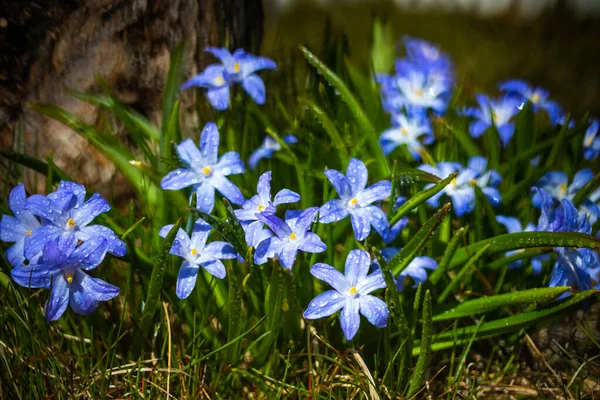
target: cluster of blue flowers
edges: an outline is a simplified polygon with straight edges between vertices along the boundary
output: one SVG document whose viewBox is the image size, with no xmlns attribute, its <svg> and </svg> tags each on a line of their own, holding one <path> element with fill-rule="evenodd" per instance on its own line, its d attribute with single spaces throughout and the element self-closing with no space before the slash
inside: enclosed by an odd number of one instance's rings
<svg viewBox="0 0 600 400">
<path fill-rule="evenodd" d="M 110 210 L 110 206 L 102 196 L 95 194 L 85 201 L 86 189 L 82 186 L 72 182 L 62 181 L 56 191 L 46 196 L 38 195 L 27 197 L 23 184 L 19 185 L 12 190 L 9 197 L 9 206 L 14 215 L 3 215 L 0 224 L 0 239 L 6 242 L 15 242 L 6 252 L 6 258 L 13 267 L 11 274 L 16 283 L 25 287 L 50 289 L 50 296 L 45 306 L 45 313 L 47 321 L 53 321 L 59 318 L 70 304 L 74 312 L 85 315 L 89 314 L 96 309 L 100 301 L 105 301 L 113 298 L 120 292 L 118 288 L 99 279 L 90 277 L 86 272 L 95 268 L 103 261 L 107 252 L 120 257 L 125 255 L 126 249 L 125 243 L 119 239 L 110 228 L 102 225 L 89 225 L 97 216 Z"/>
<path fill-rule="evenodd" d="M 384 209 L 397 208 L 407 199 L 401 197 L 392 198 L 392 183 L 385 179 L 368 186 L 368 169 L 360 159 L 351 158 L 344 173 L 328 168 L 323 173 L 339 196 L 320 206 L 299 210 L 286 210 L 282 220 L 277 214 L 278 205 L 298 203 L 300 195 L 286 188 L 271 195 L 271 171 L 264 172 L 259 178 L 255 195 L 246 200 L 241 190 L 227 177 L 246 172 L 238 152 L 231 151 L 219 156 L 220 137 L 216 124 L 210 122 L 203 128 L 198 147 L 190 137 L 176 146 L 180 167 L 168 173 L 161 181 L 162 190 L 180 190 L 189 187 L 196 194 L 197 208 L 206 213 L 214 211 L 216 190 L 238 208 L 234 212 L 244 230 L 247 245 L 254 249 L 254 264 L 261 265 L 273 258 L 287 271 L 293 268 L 299 252 L 322 253 L 328 247 L 311 229 L 316 221 L 325 224 L 337 222 L 349 217 L 357 241 L 366 240 L 373 230 L 390 246 L 408 222 L 406 216 L 391 227 Z M 98 193 L 85 200 L 86 188 L 71 182 L 61 182 L 57 190 L 47 196 L 33 195 L 27 199 L 22 184 L 11 191 L 9 204 L 14 216 L 4 215 L 0 227 L 0 239 L 15 243 L 5 254 L 12 267 L 12 278 L 24 287 L 52 289 L 45 310 L 48 321 L 60 318 L 69 303 L 76 313 L 89 314 L 103 301 L 115 297 L 120 289 L 84 273 L 99 265 L 107 253 L 124 257 L 126 246 L 108 227 L 90 224 L 94 218 L 111 208 Z M 384 153 L 388 154 L 404 144 L 413 160 L 430 162 L 426 149 L 435 139 L 431 119 L 443 116 L 448 109 L 454 83 L 454 69 L 450 58 L 437 47 L 420 39 L 404 37 L 407 56 L 396 61 L 395 74 L 378 76 L 384 109 L 391 115 L 392 127 L 381 135 L 380 142 Z M 340 310 L 341 326 L 347 340 L 352 339 L 358 331 L 361 313 L 372 325 L 385 327 L 389 313 L 386 303 L 370 293 L 386 286 L 379 265 L 366 251 L 356 249 L 348 253 L 344 275 L 332 266 L 322 263 L 312 265 L 311 274 L 333 287 L 312 300 L 304 313 L 306 319 L 322 318 Z M 532 188 L 532 204 L 542 212 L 537 225 L 523 226 L 517 218 L 501 215 L 496 218 L 509 232 L 536 231 L 592 233 L 591 225 L 600 218 L 600 188 L 591 193 L 577 209 L 572 202 L 576 194 L 593 176 L 592 170 L 584 169 L 575 174 L 570 185 L 567 174 L 557 171 L 549 172 Z M 566 119 L 560 107 L 550 99 L 548 91 L 514 80 L 501 84 L 502 97 L 496 101 L 484 95 L 476 95 L 477 108 L 467 108 L 458 112 L 470 118 L 469 133 L 476 139 L 490 129 L 496 130 L 503 145 L 507 145 L 514 134 L 514 118 L 528 101 L 534 111 L 545 110 L 553 124 L 563 124 Z M 237 50 L 232 54 L 225 49 L 207 48 L 223 64 L 213 64 L 183 85 L 183 89 L 193 86 L 206 87 L 208 101 L 219 111 L 229 107 L 229 87 L 238 82 L 258 104 L 265 103 L 265 86 L 255 72 L 262 69 L 275 69 L 274 61 Z M 226 268 L 221 260 L 241 258 L 232 245 L 222 241 L 207 242 L 212 226 L 198 218 L 189 232 L 179 229 L 170 252 L 183 259 L 176 285 L 176 295 L 183 300 L 194 290 L 200 267 L 219 280 L 226 277 Z M 450 198 L 457 217 L 472 213 L 475 207 L 475 187 L 479 187 L 493 207 L 503 202 L 499 188 L 502 178 L 496 170 L 489 169 L 485 157 L 471 157 L 466 166 L 458 162 L 423 163 L 418 168 L 442 179 L 456 173 L 455 179 L 427 202 L 437 208 L 442 195 Z M 582 290 L 600 286 L 598 254 L 591 250 L 558 247 L 549 285 L 569 285 Z M 428 257 L 416 257 L 395 280 L 398 291 L 403 291 L 408 277 L 417 285 L 426 281 L 428 272 L 438 267 L 436 261 Z M 600 153 L 599 123 L 592 119 L 584 139 L 584 158 L 595 160 Z M 268 136 L 247 162 L 253 170 L 261 159 L 270 157 L 282 147 L 280 142 Z M 550 254 L 531 259 L 532 271 L 537 275 Z M 382 256 L 388 261 L 400 251 L 396 246 L 382 249 Z M 297 144 L 298 138 L 289 134 L 282 138 L 284 144 Z M 158 234 L 164 238 L 174 225 L 166 225 Z M 521 260 L 510 267 L 523 266 Z"/>
</svg>

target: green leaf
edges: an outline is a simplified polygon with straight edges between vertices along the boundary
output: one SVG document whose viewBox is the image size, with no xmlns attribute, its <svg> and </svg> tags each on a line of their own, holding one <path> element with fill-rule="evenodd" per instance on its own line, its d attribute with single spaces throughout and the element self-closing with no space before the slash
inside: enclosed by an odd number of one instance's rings
<svg viewBox="0 0 600 400">
<path fill-rule="evenodd" d="M 174 139 L 168 135 L 169 123 L 172 117 L 180 88 L 183 75 L 183 60 L 185 53 L 185 43 L 181 42 L 175 49 L 172 54 L 170 64 L 166 85 L 164 90 L 162 107 L 163 111 L 161 127 L 162 137 L 160 152 L 161 156 L 165 154 L 169 145 L 169 141 Z"/>
<path fill-rule="evenodd" d="M 228 342 L 231 342 L 240 335 L 243 327 L 242 318 L 242 301 L 240 271 L 234 271 L 230 269 L 228 272 L 228 278 L 229 284 L 228 299 L 229 321 L 227 338 Z M 227 362 L 231 364 L 236 364 L 240 356 L 240 342 L 237 342 L 229 348 L 226 355 Z"/>
<path fill-rule="evenodd" d="M 417 169 L 404 169 L 396 172 L 395 177 L 396 184 L 399 186 L 404 186 L 416 183 L 431 183 L 438 184 L 442 179 L 430 173 Z"/>
<path fill-rule="evenodd" d="M 323 127 L 326 133 L 328 134 L 333 145 L 341 159 L 342 165 L 346 165 L 349 160 L 349 154 L 345 145 L 344 141 L 336 127 L 335 124 L 329 117 L 324 110 L 319 107 L 313 100 L 306 98 L 300 98 L 300 103 L 306 105 L 313 113 Z"/>
<path fill-rule="evenodd" d="M 429 362 L 432 340 L 433 336 L 432 331 L 432 304 L 430 291 L 426 290 L 423 306 L 423 314 L 422 331 L 420 349 L 421 349 L 409 388 L 407 397 L 410 398 L 422 387 Z"/>
<path fill-rule="evenodd" d="M 451 174 L 447 177 L 430 188 L 424 190 L 416 194 L 410 198 L 403 204 L 397 210 L 393 217 L 389 222 L 389 225 L 392 226 L 398 222 L 403 217 L 438 193 L 442 190 L 456 178 L 457 174 L 456 172 Z"/>
<path fill-rule="evenodd" d="M 425 223 L 401 251 L 397 255 L 392 258 L 388 264 L 393 273 L 394 276 L 398 276 L 420 252 L 437 228 L 448 214 L 451 209 L 450 203 L 446 203 L 440 210 Z"/>
<path fill-rule="evenodd" d="M 389 22 L 383 22 L 378 18 L 376 18 L 373 25 L 373 34 L 371 56 L 371 60 L 375 73 L 388 73 L 392 67 L 396 53 L 396 44 L 392 24 Z"/>
<path fill-rule="evenodd" d="M 303 46 L 299 47 L 310 64 L 314 66 L 318 71 L 326 80 L 340 95 L 342 99 L 348 106 L 352 114 L 356 120 L 360 128 L 364 133 L 371 148 L 372 153 L 375 154 L 380 171 L 383 176 L 388 176 L 390 172 L 387 160 L 378 142 L 378 135 L 375 129 L 364 112 L 361 106 L 344 82 L 334 73 L 319 59 L 307 49 Z"/>
<path fill-rule="evenodd" d="M 176 237 L 183 219 L 179 218 L 172 228 L 169 230 L 162 247 L 158 254 L 156 261 L 153 268 L 147 294 L 143 312 L 140 323 L 141 331 L 145 334 L 147 334 L 151 326 L 152 321 L 157 308 L 163 285 L 163 279 L 168 263 L 168 259 L 172 245 Z"/>
<path fill-rule="evenodd" d="M 449 269 L 455 268 L 463 264 L 468 260 L 469 256 L 485 246 L 489 244 L 488 254 L 495 254 L 518 249 L 541 247 L 567 247 L 588 248 L 595 249 L 600 248 L 600 240 L 590 235 L 578 233 L 562 232 L 515 232 L 517 233 L 506 234 L 483 240 L 457 250 L 450 263 Z"/>
<path fill-rule="evenodd" d="M 461 128 L 449 124 L 445 124 L 446 128 L 451 132 L 458 141 L 466 153 L 469 157 L 480 156 L 480 151 L 476 144 L 468 133 L 465 125 Z"/>
<path fill-rule="evenodd" d="M 447 285 L 441 295 L 438 297 L 437 302 L 439 304 L 443 303 L 447 296 L 454 290 L 462 283 L 464 282 L 464 277 L 474 264 L 486 253 L 490 246 L 490 244 L 487 244 L 479 249 L 468 261 L 460 271 L 450 283 L 451 284 Z"/>
<path fill-rule="evenodd" d="M 447 271 L 451 260 L 457 248 L 459 243 L 464 237 L 468 230 L 468 227 L 462 227 L 457 230 L 447 246 L 443 256 L 437 268 L 432 273 L 428 279 L 435 285 L 444 275 Z"/>
<path fill-rule="evenodd" d="M 470 300 L 451 308 L 451 309 L 433 317 L 433 322 L 442 321 L 455 319 L 473 315 L 481 314 L 503 307 L 519 305 L 529 305 L 533 303 L 546 303 L 558 297 L 570 289 L 568 286 L 559 286 L 561 287 L 539 288 L 520 291 Z"/>
<path fill-rule="evenodd" d="M 47 163 L 43 161 L 38 159 L 19 152 L 15 152 L 11 150 L 4 151 L 0 151 L 0 156 L 17 163 L 23 166 L 33 170 L 47 177 L 49 173 L 49 167 Z M 53 183 L 57 183 L 60 179 L 71 180 L 65 174 L 65 178 L 55 177 Z"/>
</svg>

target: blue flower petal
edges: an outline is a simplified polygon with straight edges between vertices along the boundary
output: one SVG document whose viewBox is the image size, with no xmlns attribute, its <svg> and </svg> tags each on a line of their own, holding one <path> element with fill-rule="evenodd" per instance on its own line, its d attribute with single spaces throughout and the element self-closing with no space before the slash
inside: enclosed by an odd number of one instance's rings
<svg viewBox="0 0 600 400">
<path fill-rule="evenodd" d="M 49 299 L 47 301 L 44 308 L 45 310 L 46 322 L 54 321 L 61 317 L 69 303 L 69 295 L 70 287 L 62 273 L 54 274 L 52 281 L 52 287 Z"/>
<path fill-rule="evenodd" d="M 314 253 L 320 253 L 326 250 L 327 246 L 323 242 L 316 233 L 311 232 L 307 232 L 300 245 L 299 249 L 305 252 Z"/>
<path fill-rule="evenodd" d="M 389 311 L 385 302 L 378 298 L 370 295 L 362 296 L 358 299 L 360 313 L 372 324 L 377 327 L 383 328 L 387 326 L 387 319 L 389 315 Z"/>
<path fill-rule="evenodd" d="M 165 190 L 179 190 L 192 185 L 202 182 L 204 179 L 195 172 L 189 169 L 179 168 L 168 173 L 161 181 L 161 188 Z"/>
<path fill-rule="evenodd" d="M 366 277 L 369 270 L 370 264 L 370 257 L 367 252 L 363 250 L 356 249 L 351 251 L 350 251 L 346 259 L 345 268 L 345 275 L 348 281 L 351 286 L 355 286 L 362 280 Z"/>
<path fill-rule="evenodd" d="M 299 194 L 288 189 L 283 189 L 277 193 L 274 198 L 273 203 L 275 206 L 282 204 L 294 203 L 300 201 L 300 196 Z"/>
<path fill-rule="evenodd" d="M 349 162 L 346 172 L 346 176 L 349 183 L 352 189 L 352 193 L 357 193 L 363 190 L 366 186 L 368 178 L 368 172 L 366 167 L 363 162 L 353 157 Z"/>
<path fill-rule="evenodd" d="M 119 288 L 100 279 L 91 277 L 82 271 L 76 269 L 74 276 L 74 282 L 76 282 L 84 292 L 88 293 L 91 298 L 97 301 L 106 301 L 116 297 L 119 293 Z"/>
<path fill-rule="evenodd" d="M 32 288 L 50 288 L 51 279 L 53 275 L 60 271 L 60 270 L 52 265 L 44 264 L 37 264 L 35 265 L 29 265 L 17 267 L 11 270 L 11 275 L 14 281 L 23 287 Z"/>
<path fill-rule="evenodd" d="M 333 186 L 340 197 L 340 198 L 345 199 L 351 197 L 353 193 L 349 182 L 347 178 L 340 172 L 336 170 L 326 169 L 324 173 Z"/>
<path fill-rule="evenodd" d="M 99 194 L 95 192 L 90 198 L 90 199 L 81 206 L 77 208 L 73 214 L 73 218 L 77 226 L 84 226 L 90 223 L 95 217 L 104 212 L 108 212 L 111 208 L 107 201 Z"/>
<path fill-rule="evenodd" d="M 215 188 L 210 184 L 203 182 L 195 188 L 197 196 L 197 208 L 202 211 L 207 213 L 211 213 L 214 207 L 215 192 Z"/>
<path fill-rule="evenodd" d="M 338 221 L 345 218 L 349 215 L 346 209 L 342 200 L 337 199 L 333 199 L 324 204 L 320 209 L 319 214 L 319 221 L 322 223 L 330 223 Z"/>
<path fill-rule="evenodd" d="M 229 105 L 229 99 L 230 95 L 229 90 L 229 86 L 223 86 L 218 88 L 211 88 L 207 90 L 206 95 L 209 102 L 213 107 L 220 111 L 226 110 Z"/>
<path fill-rule="evenodd" d="M 199 268 L 197 265 L 193 264 L 186 260 L 182 264 L 178 274 L 176 286 L 176 294 L 180 299 L 184 299 L 188 297 L 191 293 L 195 286 L 198 272 Z"/>
<path fill-rule="evenodd" d="M 224 279 L 226 275 L 226 269 L 224 265 L 219 259 L 216 259 L 209 262 L 203 263 L 201 265 L 207 272 L 216 277 L 220 279 Z M 237 257 L 235 253 L 233 258 Z"/>
<path fill-rule="evenodd" d="M 225 176 L 218 174 L 213 174 L 209 179 L 210 184 L 229 200 L 233 204 L 241 204 L 245 201 L 243 195 L 238 187 L 230 181 Z"/>
<path fill-rule="evenodd" d="M 101 225 L 90 225 L 81 228 L 76 233 L 77 239 L 84 241 L 84 242 L 94 238 L 103 238 L 107 240 L 108 246 L 107 251 L 112 254 L 118 257 L 123 257 L 126 253 L 126 244 L 116 236 L 114 232 L 108 227 Z"/>
<path fill-rule="evenodd" d="M 274 215 L 267 215 L 260 213 L 262 214 L 258 214 L 258 219 L 262 222 L 269 226 L 273 231 L 279 238 L 288 238 L 292 233 L 292 231 L 286 222 L 285 222 L 278 217 Z"/>
<path fill-rule="evenodd" d="M 69 217 L 67 213 L 53 201 L 41 195 L 32 195 L 27 200 L 24 208 L 30 211 L 35 215 L 42 217 L 50 221 L 57 226 L 64 227 L 66 224 Z"/>
<path fill-rule="evenodd" d="M 265 103 L 266 97 L 266 92 L 264 83 L 261 78 L 257 75 L 252 74 L 248 76 L 242 80 L 241 84 L 244 89 L 256 103 L 261 105 Z"/>
<path fill-rule="evenodd" d="M 351 340 L 356 334 L 359 328 L 360 324 L 360 316 L 359 312 L 360 308 L 360 303 L 354 299 L 347 298 L 340 314 L 340 320 L 342 329 L 347 340 Z"/>
<path fill-rule="evenodd" d="M 315 277 L 327 283 L 336 290 L 341 293 L 345 293 L 351 286 L 347 279 L 343 274 L 333 267 L 327 264 L 323 263 L 317 263 L 310 268 L 310 273 Z"/>
<path fill-rule="evenodd" d="M 342 295 L 335 290 L 329 290 L 315 297 L 309 304 L 304 314 L 304 317 L 309 320 L 322 318 L 330 315 L 341 309 L 345 304 L 345 296 Z"/>
</svg>

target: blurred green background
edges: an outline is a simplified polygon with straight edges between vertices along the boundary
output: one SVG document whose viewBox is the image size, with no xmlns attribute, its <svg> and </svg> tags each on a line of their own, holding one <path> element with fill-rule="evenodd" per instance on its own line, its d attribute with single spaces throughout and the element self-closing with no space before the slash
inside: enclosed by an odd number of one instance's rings
<svg viewBox="0 0 600 400">
<path fill-rule="evenodd" d="M 292 1 L 284 7 L 280 1 L 271 0 L 265 3 L 265 33 L 262 52 L 280 62 L 289 63 L 302 57 L 296 45 L 304 44 L 325 60 L 332 57 L 321 52 L 326 42 L 336 40 L 344 44 L 344 52 L 355 64 L 365 68 L 369 67 L 373 23 L 376 18 L 389 24 L 395 38 L 399 39 L 404 34 L 420 37 L 438 44 L 452 56 L 457 68 L 458 83 L 468 96 L 480 91 L 494 95 L 498 93 L 495 85 L 501 80 L 520 78 L 551 91 L 551 96 L 577 119 L 589 110 L 593 116 L 600 114 L 600 103 L 598 99 L 600 88 L 600 13 L 573 8 L 573 2 L 555 1 L 536 15 L 524 15 L 519 7 L 526 3 L 535 6 L 546 1 L 515 2 L 493 16 L 485 17 L 474 13 L 443 10 L 439 7 L 418 7 L 415 1 L 413 7 L 401 7 L 390 1 L 360 1 L 328 2 Z M 597 9 L 590 0 L 578 1 L 589 9 Z M 286 68 L 280 64 L 280 71 Z"/>
</svg>

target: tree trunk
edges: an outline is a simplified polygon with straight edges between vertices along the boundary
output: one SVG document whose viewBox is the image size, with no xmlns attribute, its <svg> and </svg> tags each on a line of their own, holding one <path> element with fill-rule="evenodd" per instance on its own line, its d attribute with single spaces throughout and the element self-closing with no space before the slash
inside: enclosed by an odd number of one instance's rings
<svg viewBox="0 0 600 400">
<path fill-rule="evenodd" d="M 27 103 L 50 103 L 64 108 L 92 123 L 98 114 L 95 108 L 70 96 L 67 90 L 92 91 L 97 75 L 104 78 L 124 102 L 147 115 L 156 123 L 160 122 L 162 93 L 166 79 L 172 50 L 184 39 L 187 44 L 187 55 L 183 65 L 189 76 L 198 72 L 211 60 L 203 50 L 205 46 L 227 43 L 230 49 L 258 45 L 262 32 L 262 6 L 259 0 L 7 0 L 0 5 L 0 147 L 6 149 L 12 145 L 15 126 L 21 114 L 25 120 L 25 152 L 30 155 L 43 156 L 53 153 L 56 163 L 81 183 L 88 184 L 106 194 L 120 185 L 114 183 L 115 179 L 121 180 L 112 164 L 75 132 L 27 108 Z"/>
</svg>

